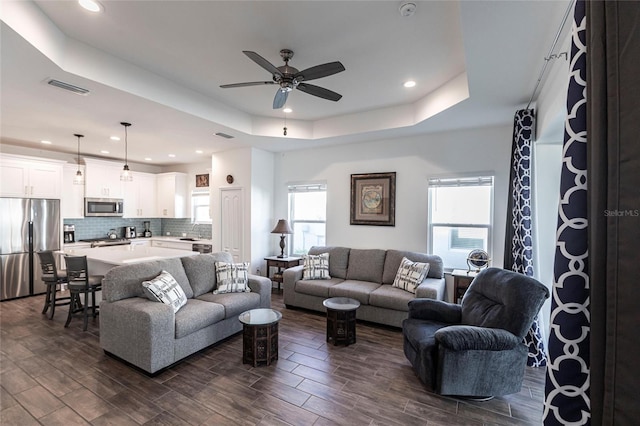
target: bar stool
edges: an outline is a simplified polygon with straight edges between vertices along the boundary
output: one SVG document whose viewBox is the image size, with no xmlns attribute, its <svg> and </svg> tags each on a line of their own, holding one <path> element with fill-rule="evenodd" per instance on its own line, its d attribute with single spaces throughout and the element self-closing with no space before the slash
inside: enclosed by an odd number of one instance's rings
<svg viewBox="0 0 640 426">
<path fill-rule="evenodd" d="M 39 258 L 42 271 L 42 280 L 47 286 L 44 306 L 42 312 L 45 315 L 50 308 L 49 319 L 52 319 L 54 315 L 56 306 L 70 305 L 71 297 L 65 297 L 57 298 L 58 285 L 67 283 L 67 276 L 66 272 L 62 270 L 58 271 L 54 256 L 53 251 L 41 251 L 37 253 Z"/>
<path fill-rule="evenodd" d="M 67 328 L 73 317 L 82 317 L 84 322 L 83 327 L 83 331 L 87 331 L 89 311 L 94 319 L 98 314 L 98 307 L 96 304 L 96 292 L 101 290 L 103 275 L 88 275 L 87 256 L 73 256 L 65 255 L 65 260 L 67 267 L 68 286 L 71 296 L 71 302 L 65 327 Z M 81 302 L 81 295 L 84 295 L 84 303 Z M 91 305 L 89 305 L 89 295 L 91 295 Z"/>
</svg>

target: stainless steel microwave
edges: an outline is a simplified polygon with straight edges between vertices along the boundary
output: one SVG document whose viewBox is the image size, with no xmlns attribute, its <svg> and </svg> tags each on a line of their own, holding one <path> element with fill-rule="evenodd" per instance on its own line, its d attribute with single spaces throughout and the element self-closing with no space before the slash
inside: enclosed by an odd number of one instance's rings
<svg viewBox="0 0 640 426">
<path fill-rule="evenodd" d="M 94 217 L 96 216 L 101 217 L 110 216 L 123 217 L 123 200 L 121 199 L 86 198 L 85 199 L 85 217 Z"/>
</svg>

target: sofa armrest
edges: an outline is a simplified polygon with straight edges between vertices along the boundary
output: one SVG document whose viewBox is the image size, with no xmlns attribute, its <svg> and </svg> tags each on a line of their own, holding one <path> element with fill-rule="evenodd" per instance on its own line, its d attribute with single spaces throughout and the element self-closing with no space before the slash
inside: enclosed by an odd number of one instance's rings
<svg viewBox="0 0 640 426">
<path fill-rule="evenodd" d="M 450 324 L 459 324 L 461 320 L 462 307 L 459 305 L 437 300 L 425 298 L 417 298 L 409 301 L 409 318 L 429 320 Z"/>
<path fill-rule="evenodd" d="M 299 265 L 294 267 L 289 268 L 283 271 L 283 290 L 286 295 L 287 291 L 294 292 L 295 282 L 303 278 L 303 271 L 304 265 Z"/>
<path fill-rule="evenodd" d="M 432 278 L 426 277 L 416 288 L 415 293 L 417 298 L 428 298 L 438 300 L 444 300 L 445 284 L 445 278 Z"/>
<path fill-rule="evenodd" d="M 172 307 L 163 303 L 154 302 L 144 298 L 134 297 L 113 302 L 101 301 L 100 308 L 100 344 L 103 349 L 151 373 L 174 362 L 175 316 Z"/>
<path fill-rule="evenodd" d="M 248 284 L 252 292 L 258 293 L 260 296 L 260 308 L 271 308 L 271 293 L 272 283 L 270 279 L 261 276 L 249 274 L 248 277 Z"/>
<path fill-rule="evenodd" d="M 514 348 L 518 345 L 522 344 L 522 339 L 503 329 L 487 328 L 464 325 L 456 325 L 442 328 L 435 332 L 435 337 L 439 344 L 451 350 L 457 351 L 468 350 L 483 350 L 494 351 L 509 350 Z"/>
</svg>

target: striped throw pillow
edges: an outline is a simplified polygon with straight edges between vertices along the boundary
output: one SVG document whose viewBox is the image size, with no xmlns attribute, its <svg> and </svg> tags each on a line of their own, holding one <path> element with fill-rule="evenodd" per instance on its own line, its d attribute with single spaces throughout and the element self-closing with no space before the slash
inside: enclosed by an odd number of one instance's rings
<svg viewBox="0 0 640 426">
<path fill-rule="evenodd" d="M 215 262 L 216 275 L 217 281 L 217 288 L 212 292 L 215 294 L 246 292 L 252 291 L 248 285 L 248 280 L 249 262 L 237 263 Z"/>
<path fill-rule="evenodd" d="M 148 299 L 166 304 L 172 306 L 175 314 L 183 306 L 187 303 L 187 298 L 183 290 L 172 275 L 168 272 L 163 270 L 156 278 L 148 281 L 143 281 L 142 285 L 145 293 Z"/>
<path fill-rule="evenodd" d="M 425 278 L 429 270 L 430 264 L 428 263 L 412 262 L 404 256 L 396 274 L 393 284 L 393 286 L 415 294 L 415 289 Z"/>
<path fill-rule="evenodd" d="M 329 272 L 329 253 L 324 253 L 317 255 L 307 255 L 303 256 L 304 263 L 303 270 L 303 279 L 307 280 L 326 279 L 331 279 Z"/>
</svg>

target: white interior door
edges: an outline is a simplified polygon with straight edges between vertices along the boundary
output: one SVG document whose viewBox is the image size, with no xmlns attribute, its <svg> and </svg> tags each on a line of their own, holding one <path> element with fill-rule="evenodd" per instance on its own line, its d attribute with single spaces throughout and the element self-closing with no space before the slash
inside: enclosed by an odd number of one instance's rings
<svg viewBox="0 0 640 426">
<path fill-rule="evenodd" d="M 222 250 L 231 254 L 235 262 L 241 262 L 244 258 L 243 243 L 244 239 L 244 215 L 243 188 L 231 188 L 229 189 L 221 189 L 221 244 Z"/>
</svg>

